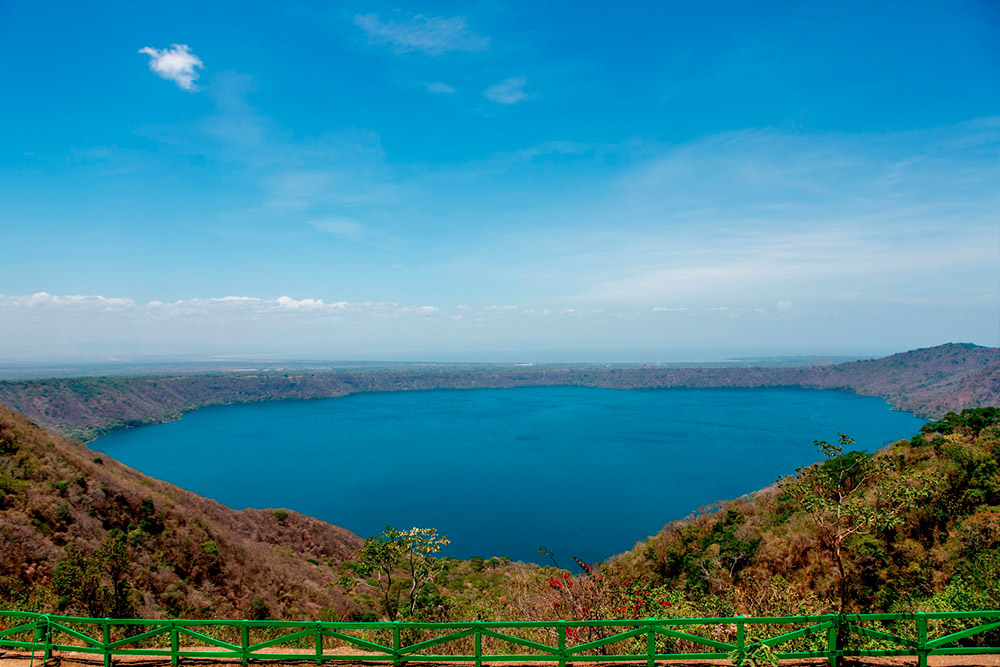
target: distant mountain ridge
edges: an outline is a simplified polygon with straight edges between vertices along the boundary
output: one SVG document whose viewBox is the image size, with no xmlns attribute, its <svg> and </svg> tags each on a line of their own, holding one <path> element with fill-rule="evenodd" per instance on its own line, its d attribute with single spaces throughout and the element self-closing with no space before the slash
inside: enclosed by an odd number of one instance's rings
<svg viewBox="0 0 1000 667">
<path fill-rule="evenodd" d="M 392 366 L 308 372 L 230 372 L 144 376 L 114 376 L 1 381 L 0 402 L 62 434 L 87 440 L 116 429 L 176 419 L 184 413 L 205 406 L 271 400 L 329 398 L 359 392 L 455 388 L 494 388 L 548 385 L 570 385 L 618 388 L 715 387 L 793 387 L 842 390 L 884 398 L 896 407 L 929 418 L 970 407 L 1000 406 L 1000 349 L 956 342 L 870 360 L 827 365 L 789 366 L 673 366 L 657 364 L 586 364 L 517 366 L 497 364 L 469 365 L 430 364 L 421 366 Z"/>
</svg>

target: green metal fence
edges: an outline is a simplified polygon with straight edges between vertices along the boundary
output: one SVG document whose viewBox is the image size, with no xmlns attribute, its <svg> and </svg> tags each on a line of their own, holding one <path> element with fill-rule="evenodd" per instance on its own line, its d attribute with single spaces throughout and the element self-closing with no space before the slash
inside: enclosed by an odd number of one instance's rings
<svg viewBox="0 0 1000 667">
<path fill-rule="evenodd" d="M 927 656 L 1000 653 L 1000 611 L 832 615 L 777 617 L 681 618 L 591 621 L 421 623 L 417 622 L 312 622 L 288 621 L 100 619 L 0 610 L 0 647 L 29 651 L 47 663 L 55 651 L 102 655 L 105 667 L 110 667 L 115 656 L 167 656 L 175 667 L 184 658 L 212 658 L 247 663 L 251 660 L 314 660 L 318 666 L 328 661 L 390 662 L 397 667 L 405 663 L 441 661 L 471 663 L 552 661 L 563 667 L 568 663 L 642 661 L 650 667 L 657 661 L 729 658 L 737 662 L 762 651 L 771 651 L 778 659 L 827 658 L 832 666 L 838 656 L 914 656 L 918 665 L 926 666 Z"/>
</svg>

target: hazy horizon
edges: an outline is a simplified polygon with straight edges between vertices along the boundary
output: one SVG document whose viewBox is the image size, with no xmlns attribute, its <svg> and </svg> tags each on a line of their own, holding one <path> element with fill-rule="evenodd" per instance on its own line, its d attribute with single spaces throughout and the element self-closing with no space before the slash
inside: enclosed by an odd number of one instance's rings
<svg viewBox="0 0 1000 667">
<path fill-rule="evenodd" d="M 276 372 L 289 371 L 318 372 L 360 368 L 396 367 L 411 368 L 442 366 L 472 367 L 479 366 L 609 366 L 656 365 L 681 367 L 700 366 L 756 366 L 769 367 L 834 364 L 880 358 L 908 350 L 862 354 L 825 354 L 721 355 L 677 353 L 674 357 L 567 357 L 564 351 L 554 351 L 534 357 L 519 357 L 499 352 L 479 358 L 409 357 L 402 356 L 397 359 L 350 358 L 334 359 L 249 355 L 245 356 L 231 355 L 187 357 L 153 356 L 118 357 L 101 359 L 80 357 L 29 359 L 0 358 L 0 380 L 22 380 L 85 376 L 118 375 L 180 374 L 214 372 Z"/>
</svg>

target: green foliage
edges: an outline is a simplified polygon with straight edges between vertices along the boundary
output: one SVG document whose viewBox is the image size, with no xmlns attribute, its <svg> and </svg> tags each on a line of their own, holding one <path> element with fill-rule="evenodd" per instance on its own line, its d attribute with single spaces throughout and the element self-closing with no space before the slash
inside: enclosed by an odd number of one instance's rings
<svg viewBox="0 0 1000 667">
<path fill-rule="evenodd" d="M 88 615 L 95 617 L 103 616 L 103 608 L 99 594 L 103 567 L 99 558 L 87 558 L 76 546 L 69 546 L 66 554 L 57 564 L 52 583 L 54 592 L 58 597 L 58 607 L 60 611 L 76 607 L 85 609 Z"/>
<path fill-rule="evenodd" d="M 964 431 L 974 438 L 978 436 L 984 429 L 1000 427 L 1000 407 L 966 408 L 959 413 L 951 412 L 946 413 L 940 420 L 926 424 L 920 429 L 922 434 L 938 433 L 944 435 L 952 434 L 957 431 Z"/>
<path fill-rule="evenodd" d="M 19 448 L 17 441 L 17 437 L 13 430 L 0 425 L 0 455 L 8 456 L 17 452 Z"/>
<path fill-rule="evenodd" d="M 59 610 L 82 609 L 91 617 L 131 618 L 135 616 L 131 585 L 128 580 L 128 570 L 130 562 L 125 535 L 119 531 L 112 531 L 100 548 L 88 557 L 76 546 L 69 546 L 66 555 L 58 562 L 53 578 L 53 590 L 57 597 Z"/>
<path fill-rule="evenodd" d="M 6 474 L 0 473 L 0 490 L 6 494 L 12 494 L 20 492 L 25 488 L 26 484 L 23 480 L 17 479 Z"/>
<path fill-rule="evenodd" d="M 138 527 L 141 532 L 153 535 L 160 535 L 165 529 L 165 525 L 163 519 L 156 512 L 154 501 L 150 498 L 146 498 L 141 501 L 138 513 L 139 518 Z"/>
<path fill-rule="evenodd" d="M 53 513 L 53 518 L 65 525 L 73 522 L 73 514 L 68 503 L 63 502 L 57 505 Z"/>
<path fill-rule="evenodd" d="M 433 528 L 413 528 L 403 531 L 387 526 L 382 533 L 365 539 L 357 560 L 345 563 L 345 575 L 337 582 L 349 590 L 363 585 L 379 592 L 382 615 L 391 620 L 420 618 L 426 618 L 443 604 L 434 584 L 444 568 L 442 560 L 432 557 L 450 542 Z"/>
<path fill-rule="evenodd" d="M 288 516 L 287 510 L 283 509 L 274 509 L 272 512 L 273 515 L 279 523 L 283 523 L 287 520 Z"/>
<path fill-rule="evenodd" d="M 734 650 L 728 654 L 728 658 L 737 667 L 765 667 L 763 666 L 776 667 L 779 665 L 779 660 L 775 651 L 769 646 L 765 644 L 755 644 L 740 650 Z"/>
<path fill-rule="evenodd" d="M 269 607 L 261 597 L 253 597 L 246 611 L 245 616 L 248 620 L 253 620 L 257 621 L 270 619 L 271 615 Z"/>
<path fill-rule="evenodd" d="M 840 612 L 844 613 L 849 597 L 849 583 L 845 565 L 845 543 L 854 536 L 892 529 L 902 524 L 904 512 L 930 493 L 929 485 L 918 475 L 908 479 L 892 473 L 888 457 L 875 457 L 864 452 L 844 450 L 855 442 L 846 434 L 839 434 L 839 443 L 814 442 L 826 458 L 823 462 L 799 469 L 795 475 L 783 478 L 778 482 L 786 497 L 806 511 L 814 523 L 821 544 L 832 555 L 838 570 L 840 586 Z"/>
<path fill-rule="evenodd" d="M 103 563 L 106 576 L 110 584 L 102 589 L 108 616 L 114 618 L 131 618 L 136 616 L 131 594 L 132 588 L 128 580 L 128 571 L 130 563 L 127 540 L 124 534 L 119 531 L 110 531 L 108 537 L 98 551 L 99 557 Z"/>
</svg>

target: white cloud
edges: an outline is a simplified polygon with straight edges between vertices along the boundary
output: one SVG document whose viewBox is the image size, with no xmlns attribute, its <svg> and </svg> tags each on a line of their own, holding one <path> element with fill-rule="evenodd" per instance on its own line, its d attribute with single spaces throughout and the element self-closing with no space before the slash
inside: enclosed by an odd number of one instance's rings
<svg viewBox="0 0 1000 667">
<path fill-rule="evenodd" d="M 417 15 L 404 19 L 382 21 L 376 14 L 359 14 L 354 17 L 354 23 L 367 33 L 370 43 L 387 45 L 396 53 L 404 53 L 414 51 L 420 51 L 432 56 L 437 56 L 451 51 L 482 52 L 490 47 L 490 39 L 472 32 L 464 17 L 443 18 Z"/>
<path fill-rule="evenodd" d="M 455 88 L 443 82 L 432 82 L 434 83 L 425 84 L 425 86 L 429 92 L 436 93 L 450 94 L 455 92 Z"/>
<path fill-rule="evenodd" d="M 326 306 L 322 299 L 304 298 L 306 299 L 297 300 L 287 296 L 281 296 L 276 301 L 277 305 L 283 308 L 294 309 L 324 309 Z M 338 304 L 332 304 L 333 307 L 343 307 L 339 301 Z"/>
<path fill-rule="evenodd" d="M 96 295 L 53 295 L 46 292 L 38 292 L 27 296 L 16 296 L 0 295 L 0 306 L 4 305 L 30 309 L 51 309 L 105 311 L 129 308 L 136 304 L 128 298 L 108 297 Z"/>
<path fill-rule="evenodd" d="M 326 217 L 319 219 L 309 220 L 308 224 L 318 230 L 341 237 L 348 240 L 356 240 L 362 235 L 363 229 L 363 225 L 353 220 L 339 217 Z"/>
<path fill-rule="evenodd" d="M 275 359 L 343 359 L 510 360 L 512 356 L 554 361 L 581 360 L 676 361 L 776 353 L 775 339 L 791 327 L 810 343 L 793 348 L 804 353 L 845 353 L 844 326 L 879 334 L 883 326 L 867 313 L 879 309 L 894 332 L 905 310 L 889 302 L 844 302 L 838 310 L 810 308 L 808 315 L 785 316 L 754 304 L 691 308 L 684 316 L 670 317 L 647 308 L 542 307 L 506 304 L 440 308 L 431 304 L 404 305 L 393 302 L 355 301 L 326 301 L 320 298 L 230 296 L 142 302 L 126 298 L 95 295 L 55 295 L 42 292 L 24 296 L 0 295 L 0 372 L 5 361 L 23 362 L 62 359 L 92 360 L 151 357 L 257 356 Z M 936 344 L 954 337 L 908 325 L 915 337 L 907 344 L 880 338 L 866 347 L 887 352 Z M 1000 303 L 996 294 L 978 301 L 975 307 L 995 312 Z M 994 341 L 993 325 L 972 343 Z M 839 317 L 845 324 L 831 328 L 829 319 Z"/>
<path fill-rule="evenodd" d="M 502 104 L 514 104 L 528 99 L 532 97 L 523 90 L 527 82 L 526 77 L 509 77 L 487 89 L 483 94 L 492 101 Z"/>
<path fill-rule="evenodd" d="M 188 91 L 196 91 L 197 87 L 194 82 L 200 77 L 196 69 L 205 67 L 203 63 L 197 56 L 190 52 L 190 47 L 185 44 L 174 44 L 168 49 L 156 49 L 148 46 L 139 50 L 139 52 L 150 56 L 149 66 L 151 71 L 163 78 L 174 81 L 181 88 Z"/>
</svg>

